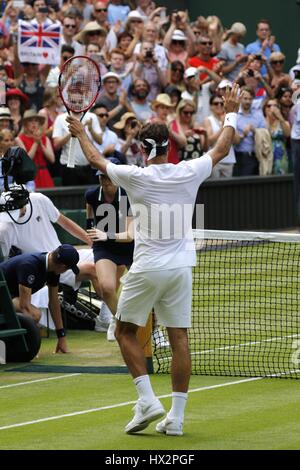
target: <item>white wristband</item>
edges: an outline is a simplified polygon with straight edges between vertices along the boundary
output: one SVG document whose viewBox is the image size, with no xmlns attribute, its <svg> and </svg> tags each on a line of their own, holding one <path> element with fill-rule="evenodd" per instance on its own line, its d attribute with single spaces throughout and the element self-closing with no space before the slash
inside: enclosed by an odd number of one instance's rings
<svg viewBox="0 0 300 470">
<path fill-rule="evenodd" d="M 227 113 L 225 117 L 224 123 L 223 127 L 233 127 L 235 131 L 237 127 L 237 113 Z"/>
</svg>

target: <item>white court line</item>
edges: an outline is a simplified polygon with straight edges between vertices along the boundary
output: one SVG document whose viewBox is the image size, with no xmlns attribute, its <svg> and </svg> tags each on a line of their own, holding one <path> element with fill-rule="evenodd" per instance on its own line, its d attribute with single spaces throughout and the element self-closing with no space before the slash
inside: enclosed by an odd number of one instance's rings
<svg viewBox="0 0 300 470">
<path fill-rule="evenodd" d="M 30 425 L 35 424 L 57 420 L 81 415 L 88 414 L 100 411 L 118 408 L 130 405 L 134 405 L 137 401 L 130 401 L 112 405 L 110 405 L 71 413 L 39 419 L 31 421 L 9 425 L 4 426 L 0 427 L 0 431 L 5 430 L 21 427 L 24 427 Z M 258 377 L 254 378 L 251 378 L 220 384 L 193 389 L 189 390 L 189 393 L 199 392 L 204 391 L 216 389 L 229 386 L 241 384 L 254 381 L 262 380 L 265 377 Z M 173 395 L 170 394 L 160 396 L 157 398 L 168 398 Z"/>
<path fill-rule="evenodd" d="M 75 374 L 70 374 L 62 376 L 51 377 L 49 378 L 37 379 L 35 380 L 18 383 L 6 385 L 4 386 L 0 386 L 0 390 L 9 388 L 21 386 L 30 384 L 44 382 L 53 380 L 57 380 L 83 375 L 80 373 L 73 373 Z"/>
</svg>

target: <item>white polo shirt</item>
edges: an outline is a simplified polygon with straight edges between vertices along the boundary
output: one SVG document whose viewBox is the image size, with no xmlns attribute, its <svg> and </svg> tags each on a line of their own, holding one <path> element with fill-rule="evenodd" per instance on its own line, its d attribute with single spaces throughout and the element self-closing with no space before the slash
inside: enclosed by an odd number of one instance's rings
<svg viewBox="0 0 300 470">
<path fill-rule="evenodd" d="M 107 169 L 108 175 L 113 182 L 126 190 L 134 217 L 135 223 L 135 246 L 133 263 L 130 272 L 154 271 L 193 266 L 196 266 L 196 255 L 192 232 L 192 217 L 198 189 L 202 182 L 211 175 L 212 167 L 212 158 L 207 154 L 201 158 L 182 162 L 177 165 L 169 164 L 151 165 L 145 168 L 131 166 L 108 164 Z"/>
<path fill-rule="evenodd" d="M 68 113 L 64 113 L 57 116 L 54 123 L 53 128 L 53 138 L 63 137 L 69 133 L 68 123 L 66 122 L 66 118 L 68 115 Z M 74 145 L 75 163 L 76 166 L 85 166 L 90 165 L 84 154 L 77 138 Z M 98 134 L 102 134 L 99 122 L 97 116 L 93 113 L 87 112 L 82 121 L 83 125 L 92 118 L 92 124 L 94 131 Z M 62 148 L 60 162 L 62 165 L 66 165 L 68 161 L 70 143 L 71 141 L 70 139 Z M 86 131 L 89 138 L 94 145 L 95 143 L 87 127 L 86 126 Z"/>
</svg>

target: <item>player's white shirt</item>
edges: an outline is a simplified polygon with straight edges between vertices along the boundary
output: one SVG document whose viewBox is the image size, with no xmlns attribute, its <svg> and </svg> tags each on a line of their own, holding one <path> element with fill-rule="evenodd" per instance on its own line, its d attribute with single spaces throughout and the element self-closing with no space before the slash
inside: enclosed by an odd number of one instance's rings
<svg viewBox="0 0 300 470">
<path fill-rule="evenodd" d="M 69 113 L 64 113 L 56 117 L 53 127 L 53 138 L 63 137 L 69 134 L 68 124 L 65 120 Z M 74 146 L 75 161 L 75 165 L 81 166 L 85 166 L 89 164 L 82 150 L 78 139 L 75 139 Z M 87 112 L 82 121 L 83 125 L 92 118 L 92 125 L 95 133 L 102 134 L 99 122 L 97 116 L 93 113 Z M 70 142 L 70 139 L 62 148 L 60 160 L 60 164 L 66 165 L 68 160 Z M 93 139 L 87 127 L 85 129 L 90 140 L 94 143 Z"/>
<path fill-rule="evenodd" d="M 212 167 L 212 158 L 207 154 L 200 158 L 174 165 L 170 164 L 152 165 L 145 168 L 131 166 L 108 164 L 107 169 L 108 175 L 113 182 L 126 190 L 135 220 L 135 246 L 133 263 L 130 269 L 131 272 L 155 271 L 196 265 L 196 254 L 192 234 L 192 220 L 194 205 L 200 184 L 211 175 Z M 176 216 L 170 217 L 171 211 Z"/>
</svg>

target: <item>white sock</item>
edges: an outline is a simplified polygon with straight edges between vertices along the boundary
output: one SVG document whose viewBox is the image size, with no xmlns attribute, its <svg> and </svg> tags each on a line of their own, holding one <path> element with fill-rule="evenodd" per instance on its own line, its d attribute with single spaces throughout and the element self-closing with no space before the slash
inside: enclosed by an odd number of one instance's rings
<svg viewBox="0 0 300 470">
<path fill-rule="evenodd" d="M 135 384 L 139 398 L 143 401 L 145 402 L 152 401 L 155 397 L 151 384 L 150 379 L 148 375 L 144 375 L 133 379 L 133 380 Z"/>
<path fill-rule="evenodd" d="M 168 414 L 169 417 L 179 419 L 183 421 L 185 408 L 187 400 L 188 395 L 187 393 L 177 392 L 173 392 L 172 395 L 172 405 L 171 409 Z"/>
</svg>

